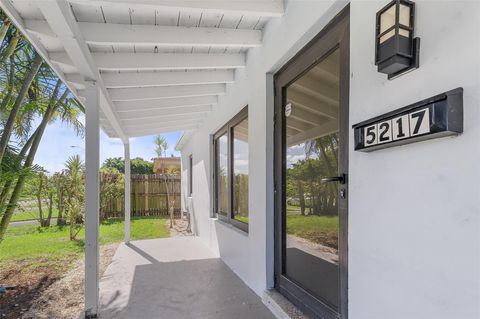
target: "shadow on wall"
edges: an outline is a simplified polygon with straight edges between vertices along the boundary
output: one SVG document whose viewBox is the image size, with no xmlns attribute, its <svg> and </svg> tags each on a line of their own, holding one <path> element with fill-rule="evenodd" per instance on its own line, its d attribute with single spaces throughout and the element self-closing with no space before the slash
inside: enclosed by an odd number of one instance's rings
<svg viewBox="0 0 480 319">
<path fill-rule="evenodd" d="M 176 318 L 180 319 L 195 318 L 210 318 L 214 319 L 235 318 L 275 318 L 263 304 L 260 298 L 242 282 L 222 260 L 218 258 L 211 259 L 187 260 L 172 262 L 160 262 L 146 252 L 131 244 L 130 248 L 152 263 L 150 264 L 136 266 L 128 304 L 120 309 L 113 308 L 109 309 L 107 304 L 108 313 L 103 314 L 101 318 Z M 115 299 L 109 301 L 109 305 L 113 304 Z"/>
</svg>

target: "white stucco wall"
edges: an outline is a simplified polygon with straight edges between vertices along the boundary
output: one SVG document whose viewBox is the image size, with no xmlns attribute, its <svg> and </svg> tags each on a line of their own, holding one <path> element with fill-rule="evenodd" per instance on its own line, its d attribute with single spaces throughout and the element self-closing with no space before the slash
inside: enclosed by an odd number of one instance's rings
<svg viewBox="0 0 480 319">
<path fill-rule="evenodd" d="M 351 48 L 350 125 L 460 86 L 465 89 L 465 133 L 460 136 L 434 140 L 368 153 L 355 152 L 350 144 L 349 243 L 349 318 L 480 318 L 480 187 L 480 115 L 478 111 L 480 96 L 479 72 L 480 44 L 480 1 L 417 1 L 417 34 L 421 39 L 421 68 L 390 82 L 385 75 L 378 73 L 374 64 L 374 33 L 375 13 L 388 1 L 352 1 L 351 6 Z M 347 3 L 343 1 L 308 1 L 288 0 L 284 18 L 271 20 L 264 30 L 263 47 L 249 51 L 246 70 L 236 71 L 236 82 L 227 87 L 227 92 L 205 124 L 182 147 L 184 190 L 186 194 L 188 155 L 193 154 L 193 196 L 196 232 L 258 295 L 273 284 L 273 242 L 272 173 L 273 127 L 272 74 L 305 45 Z M 248 103 L 249 107 L 249 199 L 250 229 L 248 234 L 210 218 L 211 175 L 210 136 Z"/>
<path fill-rule="evenodd" d="M 480 1 L 416 1 L 416 35 L 421 38 L 420 68 L 393 81 L 388 81 L 384 75 L 377 73 L 374 64 L 374 22 L 376 12 L 384 5 L 383 1 L 354 1 L 351 6 L 351 57 L 350 120 L 352 124 L 458 87 L 464 87 L 464 132 L 461 136 L 438 139 L 370 153 L 350 152 L 349 266 L 350 312 L 354 318 L 480 318 L 480 203 L 479 199 L 480 159 L 479 75 L 480 69 Z"/>
</svg>

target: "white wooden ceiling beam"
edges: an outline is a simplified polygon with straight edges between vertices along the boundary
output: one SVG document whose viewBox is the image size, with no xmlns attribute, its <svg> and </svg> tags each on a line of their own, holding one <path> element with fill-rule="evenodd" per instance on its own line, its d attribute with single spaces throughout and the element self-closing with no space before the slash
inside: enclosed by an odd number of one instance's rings
<svg viewBox="0 0 480 319">
<path fill-rule="evenodd" d="M 118 112 L 132 112 L 163 109 L 188 107 L 192 106 L 211 105 L 216 104 L 218 100 L 217 96 L 200 96 L 198 97 L 170 98 L 170 99 L 147 100 L 139 101 L 121 101 L 115 102 L 116 110 Z"/>
<path fill-rule="evenodd" d="M 200 71 L 184 72 L 176 71 L 172 72 L 168 71 L 154 72 L 148 72 L 106 73 L 102 73 L 102 77 L 106 88 L 121 88 L 144 87 L 172 86 L 179 85 L 211 84 L 226 83 L 234 83 L 234 70 L 217 70 L 215 71 Z"/>
<path fill-rule="evenodd" d="M 174 121 L 185 121 L 189 120 L 200 121 L 207 119 L 207 113 L 198 113 L 196 114 L 182 114 L 166 116 L 154 117 L 146 119 L 135 119 L 123 120 L 124 125 L 138 125 L 140 129 L 143 126 L 151 125 L 161 123 L 166 123 Z"/>
<path fill-rule="evenodd" d="M 215 47 L 257 47 L 261 46 L 262 40 L 262 33 L 260 30 L 244 29 L 230 29 L 199 27 L 165 26 L 100 23 L 78 22 L 78 26 L 83 39 L 89 44 L 108 45 L 150 45 L 191 47 L 192 46 Z M 57 37 L 64 41 L 64 36 L 68 40 L 70 36 L 68 31 L 61 32 L 56 24 L 51 25 L 51 17 L 48 17 L 48 22 L 39 20 L 27 20 L 26 23 L 29 31 Z M 48 11 L 51 9 L 43 8 L 42 11 Z"/>
<path fill-rule="evenodd" d="M 289 89 L 287 92 L 287 101 L 293 102 L 297 106 L 299 106 L 308 110 L 311 112 L 325 116 L 332 119 L 338 119 L 339 115 L 339 109 L 335 105 L 329 104 L 324 101 L 321 101 L 310 96 L 299 92 L 297 90 Z"/>
<path fill-rule="evenodd" d="M 46 0 L 39 3 L 39 7 L 43 15 L 48 22 L 50 27 L 61 41 L 69 57 L 75 64 L 80 74 L 87 80 L 95 81 L 100 91 L 100 106 L 103 112 L 111 124 L 118 136 L 126 143 L 127 139 L 123 131 L 118 118 L 116 114 L 113 110 L 113 104 L 99 74 L 98 70 L 92 57 L 88 47 L 83 37 L 69 4 L 64 0 Z"/>
<path fill-rule="evenodd" d="M 182 120 L 178 120 L 172 121 L 173 120 L 165 121 L 159 120 L 153 123 L 147 123 L 149 124 L 141 123 L 128 123 L 123 127 L 127 130 L 140 129 L 147 129 L 165 126 L 174 126 L 191 125 L 198 124 L 200 120 L 198 119 L 180 119 Z"/>
<path fill-rule="evenodd" d="M 225 92 L 225 84 L 207 84 L 205 85 L 190 85 L 166 87 L 135 88 L 119 89 L 109 89 L 110 97 L 115 101 L 149 100 L 167 98 L 176 98 L 198 96 L 223 95 Z"/>
<path fill-rule="evenodd" d="M 270 17 L 281 17 L 284 13 L 284 5 L 283 0 L 195 0 L 69 0 L 73 3 L 90 4 L 98 6 L 108 6 L 126 9 L 137 8 L 143 7 L 151 10 L 168 11 L 172 12 L 185 11 L 199 13 L 211 13 L 220 14 L 229 13 L 240 14 L 249 16 Z"/>
<path fill-rule="evenodd" d="M 167 109 L 153 110 L 132 112 L 124 113 L 120 113 L 120 118 L 124 121 L 134 120 L 139 119 L 146 119 L 146 120 L 155 118 L 172 116 L 175 115 L 179 115 L 190 114 L 193 116 L 198 116 L 198 114 L 205 114 L 205 112 L 210 112 L 212 109 L 212 107 L 208 105 L 204 106 L 198 106 L 188 107 L 176 109 Z"/>
<path fill-rule="evenodd" d="M 194 54 L 168 53 L 91 53 L 99 70 L 104 71 L 128 71 L 181 70 L 220 69 L 233 69 L 245 67 L 245 54 L 208 54 L 204 53 Z M 49 52 L 50 60 L 60 64 L 74 66 L 74 64 L 66 52 Z"/>
<path fill-rule="evenodd" d="M 291 146 L 303 143 L 308 140 L 319 138 L 333 133 L 338 132 L 338 121 L 330 121 L 325 124 L 311 128 L 295 135 L 287 137 L 287 146 Z"/>
<path fill-rule="evenodd" d="M 315 98 L 328 104 L 337 106 L 339 105 L 338 88 L 331 88 L 321 82 L 315 81 L 310 81 L 309 78 L 302 78 L 295 81 L 292 85 L 291 83 L 291 88 Z"/>
<path fill-rule="evenodd" d="M 129 137 L 137 137 L 150 135 L 154 135 L 162 133 L 180 131 L 190 131 L 198 129 L 198 128 L 201 123 L 193 125 L 177 126 L 171 126 L 159 127 L 151 129 L 137 130 L 132 130 L 125 132 L 127 133 Z"/>
<path fill-rule="evenodd" d="M 94 58 L 100 70 L 142 70 L 171 70 L 194 69 L 232 69 L 245 67 L 245 54 L 191 54 L 169 53 L 94 53 Z"/>
<path fill-rule="evenodd" d="M 140 125 L 144 124 L 146 125 L 150 123 L 155 123 L 159 121 L 166 121 L 164 122 L 172 121 L 185 120 L 192 119 L 201 120 L 206 118 L 208 113 L 204 112 L 205 113 L 195 113 L 191 114 L 187 113 L 183 114 L 161 115 L 157 116 L 152 116 L 145 118 L 136 118 L 122 119 L 123 123 L 128 124 L 128 123 L 133 124 L 140 124 Z"/>
</svg>

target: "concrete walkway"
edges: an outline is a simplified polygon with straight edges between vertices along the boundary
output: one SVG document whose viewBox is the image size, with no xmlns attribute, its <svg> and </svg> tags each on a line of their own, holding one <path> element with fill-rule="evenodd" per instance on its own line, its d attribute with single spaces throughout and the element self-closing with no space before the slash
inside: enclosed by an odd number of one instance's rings
<svg viewBox="0 0 480 319">
<path fill-rule="evenodd" d="M 184 319 L 197 318 L 220 319 L 275 318 L 271 312 L 266 308 L 259 297 L 242 282 L 229 268 L 195 237 L 176 237 L 171 238 L 139 241 L 120 245 L 112 261 L 100 282 L 100 318 L 135 318 L 148 319 L 153 318 Z"/>
</svg>

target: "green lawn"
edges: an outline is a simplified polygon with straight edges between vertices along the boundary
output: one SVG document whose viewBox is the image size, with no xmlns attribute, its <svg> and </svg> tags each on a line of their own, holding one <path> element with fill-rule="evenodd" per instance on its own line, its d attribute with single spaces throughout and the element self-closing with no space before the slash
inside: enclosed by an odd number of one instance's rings
<svg viewBox="0 0 480 319">
<path fill-rule="evenodd" d="M 287 233 L 293 235 L 330 247 L 336 248 L 338 244 L 338 229 L 339 221 L 338 216 L 323 216 L 311 215 L 303 216 L 297 213 L 287 212 Z"/>
<path fill-rule="evenodd" d="M 62 259 L 71 255 L 76 255 L 80 256 L 83 252 L 84 244 L 84 229 L 81 230 L 76 241 L 69 241 L 69 228 L 55 226 L 44 228 L 34 225 L 26 225 L 22 226 L 9 227 L 5 239 L 0 245 L 0 262 L 25 259 Z M 132 240 L 159 238 L 169 237 L 169 230 L 166 225 L 165 218 L 144 217 L 140 218 L 132 218 L 131 225 L 131 236 Z M 102 223 L 99 230 L 100 236 L 100 244 L 105 244 L 117 242 L 121 242 L 124 237 L 124 223 L 122 219 L 111 219 Z"/>
<path fill-rule="evenodd" d="M 34 220 L 39 219 L 39 214 L 38 210 L 33 210 L 35 211 L 23 212 L 17 212 L 13 214 L 11 221 L 19 221 Z M 58 210 L 57 208 L 53 208 L 52 217 L 57 219 L 58 215 Z M 43 210 L 44 218 L 48 215 L 48 210 Z"/>
<path fill-rule="evenodd" d="M 249 223 L 249 217 L 247 216 L 236 215 L 234 218 L 237 220 L 247 224 Z"/>
</svg>

